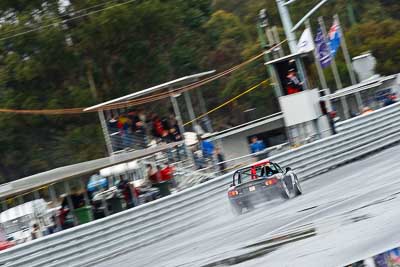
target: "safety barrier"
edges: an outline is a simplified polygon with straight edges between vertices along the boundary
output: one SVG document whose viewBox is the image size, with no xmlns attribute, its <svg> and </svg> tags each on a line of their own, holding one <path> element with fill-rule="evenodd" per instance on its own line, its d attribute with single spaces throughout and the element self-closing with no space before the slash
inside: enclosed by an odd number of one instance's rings
<svg viewBox="0 0 400 267">
<path fill-rule="evenodd" d="M 215 197 L 226 198 L 225 192 L 232 176 L 228 174 L 181 192 L 118 214 L 42 238 L 10 249 L 0 253 L 0 266 L 91 266 L 97 262 L 135 249 L 160 240 L 172 234 L 177 233 L 201 223 L 204 219 L 202 215 L 208 212 L 208 206 Z M 275 161 L 284 166 L 291 166 L 299 175 L 300 179 L 306 179 L 352 160 L 400 141 L 400 103 L 338 124 L 338 134 L 271 157 Z"/>
</svg>

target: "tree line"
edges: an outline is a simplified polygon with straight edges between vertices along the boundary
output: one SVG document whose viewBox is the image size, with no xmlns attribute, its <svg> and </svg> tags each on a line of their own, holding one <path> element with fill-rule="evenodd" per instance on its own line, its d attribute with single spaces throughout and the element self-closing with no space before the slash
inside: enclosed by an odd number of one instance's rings
<svg viewBox="0 0 400 267">
<path fill-rule="evenodd" d="M 140 0 L 134 1 L 120 0 L 2 0 L 0 4 L 0 108 L 25 109 L 51 109 L 88 106 L 140 90 L 183 76 L 214 69 L 221 71 L 237 64 L 261 52 L 256 26 L 258 11 L 265 7 L 268 11 L 271 23 L 278 26 L 283 40 L 284 36 L 275 1 L 259 0 Z M 57 167 L 105 156 L 106 152 L 99 122 L 96 114 L 60 116 L 39 116 L 0 114 L 0 183 L 16 179 Z M 390 74 L 399 72 L 398 60 L 400 56 L 400 34 L 397 29 L 400 25 L 400 6 L 396 0 L 385 0 L 352 1 L 339 0 L 331 1 L 316 15 L 323 15 L 329 22 L 334 13 L 338 13 L 342 20 L 351 54 L 355 55 L 370 50 L 378 59 L 377 71 L 381 74 Z M 244 110 L 256 108 L 256 116 L 264 116 L 280 110 L 270 87 L 265 86 L 211 115 L 215 129 L 222 129 L 246 120 Z M 265 79 L 267 72 L 260 60 L 231 75 L 206 86 L 201 89 L 208 106 L 212 107 Z M 298 21 L 318 0 L 297 1 L 290 9 L 294 20 Z M 345 82 L 349 83 L 344 62 L 339 54 L 338 65 Z M 146 105 L 147 109 L 163 112 L 164 106 L 159 103 Z M 328 75 L 328 83 L 334 87 L 333 78 Z M 199 106 L 194 98 L 195 109 Z M 311 22 L 316 26 L 316 18 Z"/>
</svg>

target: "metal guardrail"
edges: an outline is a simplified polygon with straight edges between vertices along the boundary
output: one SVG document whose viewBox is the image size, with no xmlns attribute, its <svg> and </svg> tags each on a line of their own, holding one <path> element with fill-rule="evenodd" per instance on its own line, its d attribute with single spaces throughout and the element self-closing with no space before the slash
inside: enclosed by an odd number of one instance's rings
<svg viewBox="0 0 400 267">
<path fill-rule="evenodd" d="M 230 173 L 165 198 L 80 226 L 51 235 L 10 249 L 0 253 L 0 266 L 91 266 L 98 262 L 162 239 L 167 236 L 202 223 L 202 214 L 208 211 L 208 204 L 212 204 L 210 196 L 227 197 L 223 193 L 230 182 Z M 400 141 L 400 103 L 398 103 L 366 115 L 349 120 L 338 125 L 339 134 L 311 143 L 295 149 L 272 156 L 271 159 L 285 166 L 291 166 L 303 180 L 390 145 Z"/>
</svg>

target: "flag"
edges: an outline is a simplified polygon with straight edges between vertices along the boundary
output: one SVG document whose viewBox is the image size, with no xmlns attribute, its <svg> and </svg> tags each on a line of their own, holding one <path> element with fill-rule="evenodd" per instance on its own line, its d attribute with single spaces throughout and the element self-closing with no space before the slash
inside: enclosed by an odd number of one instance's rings
<svg viewBox="0 0 400 267">
<path fill-rule="evenodd" d="M 311 32 L 312 31 L 308 28 L 306 28 L 302 34 L 297 45 L 298 51 L 300 53 L 306 53 L 314 50 L 315 49 L 313 39 Z"/>
<path fill-rule="evenodd" d="M 337 19 L 334 19 L 333 25 L 332 26 L 328 34 L 329 36 L 331 53 L 333 57 L 335 56 L 341 44 L 340 26 Z"/>
<path fill-rule="evenodd" d="M 331 63 L 332 59 L 331 57 L 331 53 L 330 49 L 325 40 L 324 35 L 322 31 L 321 27 L 319 27 L 316 35 L 315 42 L 317 55 L 321 65 L 324 68 L 328 67 Z"/>
<path fill-rule="evenodd" d="M 399 266 L 396 264 L 400 264 L 400 249 L 398 248 L 394 248 L 396 249 L 393 249 L 389 251 L 390 259 L 391 263 L 396 266 Z"/>
</svg>

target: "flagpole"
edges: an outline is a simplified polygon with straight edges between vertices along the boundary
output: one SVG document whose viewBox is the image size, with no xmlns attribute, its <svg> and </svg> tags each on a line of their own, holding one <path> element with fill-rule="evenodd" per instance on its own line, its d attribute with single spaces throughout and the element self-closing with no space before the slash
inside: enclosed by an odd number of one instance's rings
<svg viewBox="0 0 400 267">
<path fill-rule="evenodd" d="M 354 70 L 352 66 L 350 55 L 348 50 L 347 45 L 344 34 L 343 32 L 338 14 L 335 14 L 333 18 L 334 18 L 334 22 L 336 21 L 338 28 L 342 50 L 347 67 L 350 77 L 352 85 L 355 85 L 357 82 L 355 75 Z M 355 95 L 356 99 L 359 109 L 359 111 L 361 111 L 363 104 L 360 92 L 356 92 Z"/>
<path fill-rule="evenodd" d="M 325 90 L 325 96 L 331 94 L 330 89 L 327 84 L 326 80 L 321 64 L 320 60 L 319 60 L 317 52 L 314 44 L 314 56 L 316 64 L 316 66 L 318 74 L 322 88 L 323 89 Z M 330 98 L 326 98 L 325 101 L 328 113 L 329 112 L 331 112 L 333 110 Z M 310 31 L 312 38 L 313 41 L 314 39 L 312 31 L 311 24 L 309 19 L 307 19 L 305 23 L 306 29 L 307 27 Z"/>
<path fill-rule="evenodd" d="M 341 89 L 343 88 L 339 73 L 338 72 L 337 66 L 336 63 L 335 58 L 331 56 L 331 67 L 334 77 L 337 88 L 337 89 Z M 319 17 L 318 20 L 320 26 L 323 33 L 324 38 L 328 45 L 329 45 L 329 41 L 327 37 L 326 27 L 324 21 L 322 17 Z M 346 119 L 350 118 L 349 110 L 345 97 L 341 97 L 341 103 L 342 105 L 345 118 Z"/>
</svg>

